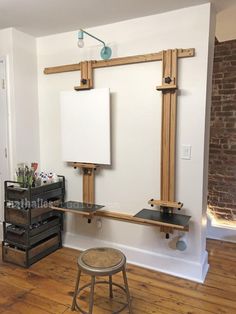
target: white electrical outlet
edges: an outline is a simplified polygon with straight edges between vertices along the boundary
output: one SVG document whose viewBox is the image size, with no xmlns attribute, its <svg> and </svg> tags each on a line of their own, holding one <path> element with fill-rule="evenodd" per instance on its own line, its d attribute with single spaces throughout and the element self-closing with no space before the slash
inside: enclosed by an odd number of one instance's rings
<svg viewBox="0 0 236 314">
<path fill-rule="evenodd" d="M 192 146 L 190 145 L 182 145 L 181 150 L 181 159 L 190 160 L 191 158 L 191 152 Z"/>
</svg>

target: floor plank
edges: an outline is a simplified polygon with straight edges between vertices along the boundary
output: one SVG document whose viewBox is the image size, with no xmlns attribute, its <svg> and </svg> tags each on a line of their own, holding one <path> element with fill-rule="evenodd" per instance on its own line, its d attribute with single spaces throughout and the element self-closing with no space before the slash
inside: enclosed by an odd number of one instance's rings
<svg viewBox="0 0 236 314">
<path fill-rule="evenodd" d="M 127 265 L 127 272 L 132 298 L 133 314 L 232 314 L 236 313 L 236 244 L 213 240 L 207 240 L 210 268 L 205 283 L 201 284 L 150 270 L 131 265 Z M 0 262 L 0 313 L 8 314 L 12 313 L 17 314 L 67 314 L 74 313 L 70 309 L 77 270 L 76 262 L 79 255 L 78 251 L 64 247 L 45 258 L 28 269 L 24 269 L 13 265 Z M 95 290 L 95 301 L 94 314 L 108 314 L 120 308 L 125 301 L 124 295 L 115 287 L 114 292 L 114 300 L 110 301 L 108 297 L 108 290 L 106 286 L 98 285 Z M 88 309 L 89 290 L 87 288 L 81 295 L 79 302 L 84 309 Z M 122 284 L 122 274 L 116 274 L 113 281 Z M 87 283 L 89 279 L 85 274 L 81 279 L 82 284 Z M 122 313 L 129 313 L 125 309 Z"/>
</svg>

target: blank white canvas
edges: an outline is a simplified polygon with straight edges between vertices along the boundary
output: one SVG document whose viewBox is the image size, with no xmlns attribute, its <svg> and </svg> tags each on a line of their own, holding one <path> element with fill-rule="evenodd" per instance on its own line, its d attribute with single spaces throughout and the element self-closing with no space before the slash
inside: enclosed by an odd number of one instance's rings
<svg viewBox="0 0 236 314">
<path fill-rule="evenodd" d="M 63 161 L 72 162 L 79 162 L 111 165 L 110 140 L 110 97 L 108 88 L 102 88 L 83 91 L 64 91 L 60 93 L 61 111 L 61 127 L 62 149 L 62 157 Z"/>
</svg>

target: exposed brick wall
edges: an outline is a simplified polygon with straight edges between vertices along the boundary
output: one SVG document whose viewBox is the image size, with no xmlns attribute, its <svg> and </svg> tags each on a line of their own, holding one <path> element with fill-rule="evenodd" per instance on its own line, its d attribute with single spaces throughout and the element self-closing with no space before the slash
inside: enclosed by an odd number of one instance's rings
<svg viewBox="0 0 236 314">
<path fill-rule="evenodd" d="M 210 210 L 220 219 L 232 220 L 236 219 L 236 40 L 218 43 L 216 41 L 215 50 L 213 76 L 212 107 L 211 112 L 210 139 L 209 174 L 208 202 Z"/>
</svg>

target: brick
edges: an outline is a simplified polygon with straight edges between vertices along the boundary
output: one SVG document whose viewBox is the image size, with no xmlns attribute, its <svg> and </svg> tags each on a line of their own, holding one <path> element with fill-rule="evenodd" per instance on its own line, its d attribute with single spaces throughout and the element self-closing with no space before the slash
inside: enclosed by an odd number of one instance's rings
<svg viewBox="0 0 236 314">
<path fill-rule="evenodd" d="M 223 77 L 224 78 L 228 78 L 235 79 L 236 77 L 236 73 L 233 71 L 225 72 L 224 70 Z"/>
<path fill-rule="evenodd" d="M 225 105 L 224 103 L 222 109 L 225 111 L 232 111 L 236 110 L 236 104 L 229 105 L 227 104 Z"/>
<path fill-rule="evenodd" d="M 214 78 L 216 79 L 223 78 L 224 74 L 223 72 L 221 73 L 216 73 L 218 74 L 214 73 L 213 74 Z"/>
<path fill-rule="evenodd" d="M 221 97 L 219 96 L 212 96 L 212 100 L 214 101 L 215 100 L 216 101 L 220 101 L 221 99 Z"/>
<path fill-rule="evenodd" d="M 222 94 L 230 95 L 231 94 L 235 95 L 235 90 L 233 89 L 226 89 L 222 90 L 220 90 L 217 92 L 221 95 Z"/>
<path fill-rule="evenodd" d="M 231 61 L 232 59 L 232 61 L 236 60 L 236 54 L 228 56 L 226 56 L 224 58 L 224 60 Z"/>
<path fill-rule="evenodd" d="M 217 88 L 222 89 L 235 89 L 236 84 L 232 83 L 225 83 L 217 86 L 219 87 Z"/>
<path fill-rule="evenodd" d="M 229 111 L 223 111 L 219 112 L 216 112 L 216 116 L 233 116 L 233 112 Z"/>
<path fill-rule="evenodd" d="M 216 40 L 212 84 L 212 104 L 211 111 L 210 134 L 209 167 L 208 192 L 208 204 L 212 213 L 221 219 L 233 219 L 233 209 L 236 216 L 236 40 L 218 43 Z"/>
</svg>

